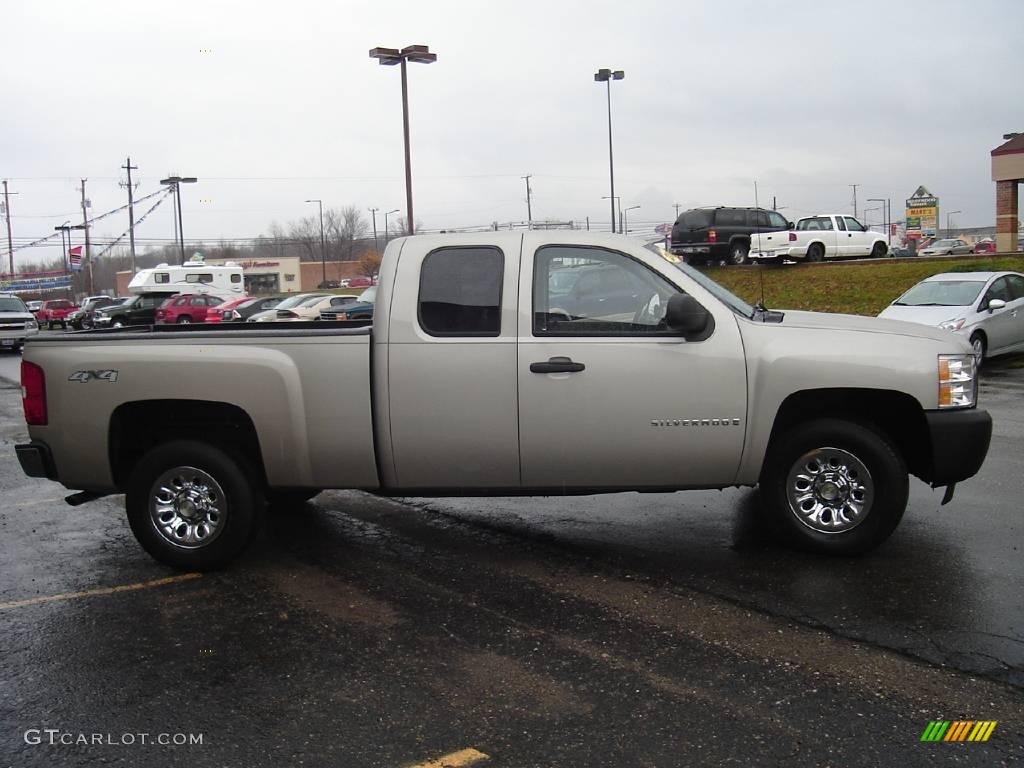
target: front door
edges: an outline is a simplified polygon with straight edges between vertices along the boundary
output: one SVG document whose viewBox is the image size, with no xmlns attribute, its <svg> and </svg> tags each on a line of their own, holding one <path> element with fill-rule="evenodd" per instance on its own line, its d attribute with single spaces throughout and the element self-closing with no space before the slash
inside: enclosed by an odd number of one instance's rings
<svg viewBox="0 0 1024 768">
<path fill-rule="evenodd" d="M 525 236 L 520 281 L 518 375 L 520 449 L 523 487 L 543 489 L 671 488 L 730 484 L 735 478 L 746 429 L 746 368 L 736 319 L 732 312 L 698 288 L 693 294 L 714 316 L 714 327 L 706 339 L 689 341 L 666 329 L 663 319 L 668 299 L 690 280 L 680 273 L 675 284 L 645 261 L 656 257 L 598 247 L 544 245 Z M 613 297 L 594 292 L 620 287 Z M 627 294 L 634 297 L 628 305 L 622 302 Z M 607 311 L 593 308 L 613 304 Z"/>
</svg>

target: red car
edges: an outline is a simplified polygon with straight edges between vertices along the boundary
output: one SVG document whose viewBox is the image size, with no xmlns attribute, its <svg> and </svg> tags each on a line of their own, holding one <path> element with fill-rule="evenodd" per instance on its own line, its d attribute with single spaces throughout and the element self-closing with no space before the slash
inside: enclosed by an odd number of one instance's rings
<svg viewBox="0 0 1024 768">
<path fill-rule="evenodd" d="M 348 287 L 352 288 L 361 287 L 369 287 L 373 285 L 372 279 L 368 277 L 354 277 L 349 280 Z"/>
<path fill-rule="evenodd" d="M 980 240 L 974 244 L 974 254 L 992 254 L 996 253 L 996 246 L 994 241 L 990 240 Z"/>
<path fill-rule="evenodd" d="M 49 329 L 56 325 L 66 328 L 67 322 L 67 316 L 78 308 L 74 303 L 68 300 L 51 300 L 49 301 L 44 301 L 41 307 L 36 314 L 37 321 L 40 327 L 44 326 Z"/>
<path fill-rule="evenodd" d="M 221 297 L 205 294 L 179 294 L 169 298 L 155 311 L 155 324 L 176 324 L 205 323 L 212 310 L 225 301 Z"/>
<path fill-rule="evenodd" d="M 246 296 L 245 297 L 235 298 L 227 300 L 211 309 L 207 315 L 206 320 L 207 323 L 220 323 L 223 319 L 223 313 L 229 312 L 241 304 L 252 300 L 252 297 Z"/>
</svg>

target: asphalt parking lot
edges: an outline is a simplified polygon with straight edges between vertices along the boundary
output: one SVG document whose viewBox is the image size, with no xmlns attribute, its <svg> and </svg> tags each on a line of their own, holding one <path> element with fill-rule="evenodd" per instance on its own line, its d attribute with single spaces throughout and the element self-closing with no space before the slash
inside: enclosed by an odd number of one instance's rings
<svg viewBox="0 0 1024 768">
<path fill-rule="evenodd" d="M 327 492 L 306 506 L 273 516 L 258 546 L 231 570 L 201 576 L 176 574 L 152 561 L 135 545 L 116 496 L 74 509 L 63 504 L 61 487 L 22 476 L 11 447 L 25 435 L 16 386 L 17 356 L 0 356 L 0 646 L 0 765 L 297 765 L 668 766 L 694 764 L 880 765 L 1011 764 L 1024 760 L 1024 571 L 1021 567 L 1024 430 L 1024 369 L 1016 359 L 987 367 L 980 397 L 997 425 L 988 462 L 947 507 L 939 507 L 939 493 L 914 482 L 908 514 L 892 539 L 874 554 L 856 560 L 815 557 L 781 549 L 759 525 L 757 492 L 747 490 L 553 499 L 383 500 L 361 493 Z M 922 744 L 920 737 L 931 720 L 998 720 L 989 742 Z M 140 744 L 140 735 L 202 736 L 202 744 Z"/>
</svg>

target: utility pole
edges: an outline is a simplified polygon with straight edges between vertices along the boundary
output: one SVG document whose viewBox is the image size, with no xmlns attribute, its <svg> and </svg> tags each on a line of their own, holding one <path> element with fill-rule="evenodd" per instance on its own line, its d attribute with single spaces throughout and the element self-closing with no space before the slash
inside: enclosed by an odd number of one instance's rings
<svg viewBox="0 0 1024 768">
<path fill-rule="evenodd" d="M 773 195 L 773 204 L 772 209 L 773 211 L 777 211 L 777 200 L 775 195 Z"/>
<path fill-rule="evenodd" d="M 678 219 L 679 215 L 679 211 L 682 206 L 678 203 L 674 203 L 673 206 L 675 210 L 675 218 Z"/>
<path fill-rule="evenodd" d="M 133 195 L 133 189 L 131 175 L 131 170 L 137 170 L 137 166 L 132 166 L 129 155 L 126 161 L 126 165 L 120 167 L 127 171 L 127 185 L 122 185 L 127 187 L 128 194 L 129 224 L 130 222 L 129 231 L 131 262 L 132 276 L 136 275 L 136 257 L 134 233 L 134 229 L 135 223 L 134 218 Z"/>
<path fill-rule="evenodd" d="M 3 179 L 4 197 L 4 207 L 6 222 L 9 257 L 9 268 L 10 278 L 13 282 L 14 275 L 12 233 L 10 217 L 10 207 L 9 198 L 8 181 Z"/>
<path fill-rule="evenodd" d="M 530 184 L 531 174 L 521 177 L 526 183 L 526 189 L 527 195 L 526 199 L 528 211 L 528 229 L 532 229 L 532 208 L 531 201 L 532 193 Z"/>
<path fill-rule="evenodd" d="M 854 218 L 857 218 L 857 194 L 856 196 L 857 188 L 862 185 L 858 184 L 851 184 L 847 186 L 850 186 L 853 190 L 853 206 Z"/>
<path fill-rule="evenodd" d="M 81 205 L 83 217 L 85 256 L 86 262 L 88 266 L 88 294 L 92 296 L 94 292 L 93 271 L 93 266 L 91 258 L 91 249 L 89 235 L 87 208 L 90 204 L 86 197 L 86 185 L 87 179 L 81 179 Z"/>
<path fill-rule="evenodd" d="M 377 231 L 376 220 L 376 213 L 379 209 L 375 207 L 371 207 L 369 210 L 372 215 L 373 224 L 373 228 L 375 247 L 375 253 L 379 256 L 379 247 Z"/>
</svg>

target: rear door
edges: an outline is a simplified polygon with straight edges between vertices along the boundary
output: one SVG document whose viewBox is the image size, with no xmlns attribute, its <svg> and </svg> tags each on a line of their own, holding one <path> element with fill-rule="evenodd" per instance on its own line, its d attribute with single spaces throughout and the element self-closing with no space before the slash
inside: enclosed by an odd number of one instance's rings
<svg viewBox="0 0 1024 768">
<path fill-rule="evenodd" d="M 519 398 L 519 431 L 523 487 L 541 489 L 677 488 L 689 485 L 727 485 L 734 480 L 742 448 L 746 410 L 746 373 L 742 345 L 735 316 L 724 306 L 702 295 L 715 319 L 714 331 L 703 341 L 688 341 L 664 328 L 663 318 L 668 299 L 680 288 L 624 242 L 622 251 L 594 246 L 546 244 L 547 235 L 526 234 L 520 280 L 518 376 Z M 548 296 L 552 273 L 573 267 L 622 273 L 618 282 L 641 286 L 633 303 L 599 315 L 572 315 Z M 592 306 L 600 296 L 587 297 Z"/>
<path fill-rule="evenodd" d="M 383 470 L 401 489 L 450 489 L 455 495 L 462 489 L 518 489 L 520 481 L 516 379 L 516 316 L 520 237 L 501 239 L 504 249 L 481 240 L 479 245 L 441 245 L 424 254 L 412 245 L 427 239 L 411 238 L 402 249 L 398 261 L 387 331 L 387 345 L 382 345 L 388 361 L 387 380 L 391 452 L 395 467 Z"/>
</svg>

